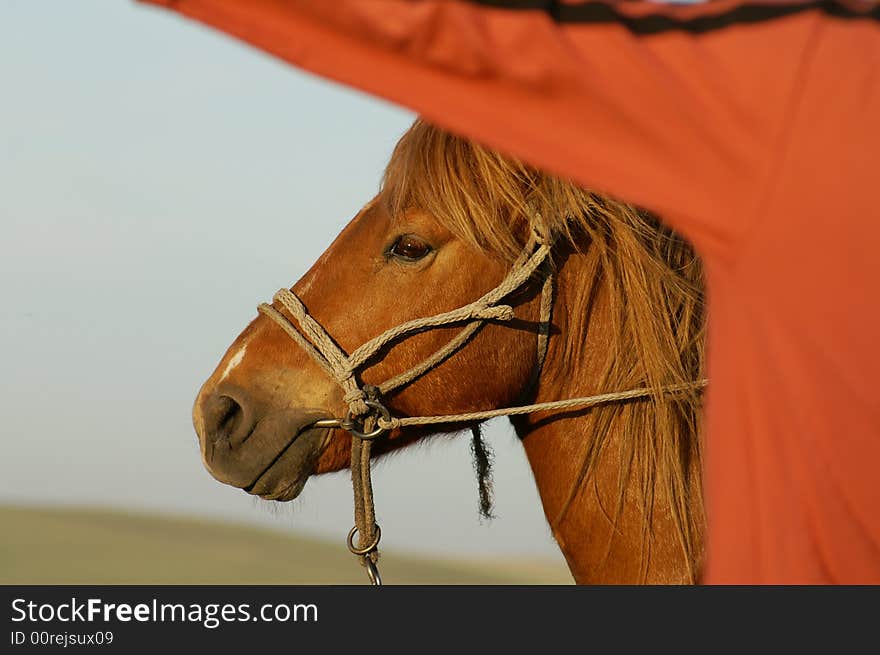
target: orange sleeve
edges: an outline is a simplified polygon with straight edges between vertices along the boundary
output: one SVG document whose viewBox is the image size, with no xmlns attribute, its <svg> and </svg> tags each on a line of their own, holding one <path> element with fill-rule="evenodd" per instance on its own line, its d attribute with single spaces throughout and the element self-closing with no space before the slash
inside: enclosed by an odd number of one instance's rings
<svg viewBox="0 0 880 655">
<path fill-rule="evenodd" d="M 880 490 L 875 474 L 880 455 L 880 404 L 875 390 L 880 361 L 880 272 L 877 185 L 880 154 L 880 4 L 876 0 L 756 1 L 720 0 L 689 6 L 664 6 L 644 1 L 510 0 L 144 0 L 169 7 L 235 35 L 298 66 L 410 107 L 435 123 L 578 182 L 654 210 L 694 243 L 706 266 L 709 319 L 704 475 L 708 518 L 706 582 L 719 583 L 880 583 Z"/>
<path fill-rule="evenodd" d="M 711 6 L 661 7 L 649 2 L 620 3 L 583 13 L 583 3 L 369 0 L 148 0 L 217 27 L 305 69 L 398 102 L 434 122 L 583 184 L 655 210 L 684 232 L 703 250 L 725 255 L 745 229 L 763 179 L 768 176 L 783 133 L 785 114 L 816 17 L 796 13 L 771 29 L 724 27 L 741 8 L 737 2 L 715 2 Z"/>
</svg>

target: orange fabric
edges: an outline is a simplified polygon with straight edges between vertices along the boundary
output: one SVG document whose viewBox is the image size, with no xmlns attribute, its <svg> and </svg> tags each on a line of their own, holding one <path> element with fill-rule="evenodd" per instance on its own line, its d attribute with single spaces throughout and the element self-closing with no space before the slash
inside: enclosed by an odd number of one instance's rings
<svg viewBox="0 0 880 655">
<path fill-rule="evenodd" d="M 508 9 L 460 0 L 146 0 L 167 6 L 244 39 L 294 64 L 408 106 L 438 124 L 547 169 L 654 210 L 695 243 L 707 266 L 709 306 L 709 387 L 706 416 L 706 483 L 709 523 L 706 583 L 880 583 L 880 393 L 875 385 L 880 369 L 880 262 L 874 250 L 880 247 L 880 27 L 876 3 L 826 4 L 754 21 L 736 2 L 713 2 L 706 6 L 661 7 L 649 2 L 618 3 L 603 20 L 564 20 L 566 10 L 579 8 L 574 0 L 554 4 L 557 11 Z M 666 21 L 640 21 L 641 16 L 667 16 Z M 713 24 L 717 16 L 730 16 L 726 27 Z"/>
</svg>

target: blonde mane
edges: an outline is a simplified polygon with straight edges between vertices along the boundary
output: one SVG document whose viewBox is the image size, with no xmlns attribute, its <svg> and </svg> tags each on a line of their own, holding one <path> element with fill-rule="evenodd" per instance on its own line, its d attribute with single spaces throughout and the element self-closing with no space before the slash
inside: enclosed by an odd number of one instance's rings
<svg viewBox="0 0 880 655">
<path fill-rule="evenodd" d="M 659 391 L 653 400 L 608 405 L 591 410 L 588 442 L 578 478 L 570 492 L 566 510 L 594 470 L 610 432 L 622 434 L 618 502 L 613 521 L 621 516 L 627 487 L 633 484 L 641 495 L 643 567 L 647 564 L 655 499 L 659 497 L 667 503 L 693 578 L 701 565 L 700 543 L 704 520 L 698 475 L 700 452 L 700 397 L 698 392 L 662 396 L 659 389 L 667 385 L 687 383 L 703 377 L 705 329 L 702 267 L 691 246 L 650 214 L 539 171 L 418 120 L 397 144 L 384 176 L 382 199 L 394 217 L 413 207 L 428 212 L 455 234 L 491 255 L 512 261 L 523 247 L 532 217 L 539 214 L 559 245 L 594 254 L 595 266 L 583 272 L 575 308 L 569 308 L 570 328 L 562 336 L 565 361 L 580 362 L 594 293 L 604 292 L 610 307 L 610 340 L 597 389 L 611 391 L 651 385 Z M 565 509 L 555 521 L 563 520 Z"/>
</svg>

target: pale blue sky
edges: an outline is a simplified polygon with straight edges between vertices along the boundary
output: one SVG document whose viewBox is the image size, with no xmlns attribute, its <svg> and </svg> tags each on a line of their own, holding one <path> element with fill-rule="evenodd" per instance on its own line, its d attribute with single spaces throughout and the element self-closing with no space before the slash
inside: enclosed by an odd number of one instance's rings
<svg viewBox="0 0 880 655">
<path fill-rule="evenodd" d="M 302 73 L 198 25 L 125 0 L 0 0 L 0 341 L 3 351 L 0 373 L 0 502 L 87 504 L 174 512 L 257 522 L 342 539 L 351 524 L 351 492 L 345 474 L 311 481 L 300 500 L 275 512 L 240 491 L 218 484 L 201 467 L 189 413 L 196 391 L 234 337 L 255 314 L 255 305 L 299 277 L 375 190 L 391 148 L 413 118 L 408 112 Z M 466 439 L 413 449 L 377 465 L 376 500 L 386 547 L 455 555 L 540 554 L 557 558 L 522 450 L 505 421 L 489 430 L 496 452 L 497 521 L 485 526 L 477 521 L 475 488 Z"/>
</svg>

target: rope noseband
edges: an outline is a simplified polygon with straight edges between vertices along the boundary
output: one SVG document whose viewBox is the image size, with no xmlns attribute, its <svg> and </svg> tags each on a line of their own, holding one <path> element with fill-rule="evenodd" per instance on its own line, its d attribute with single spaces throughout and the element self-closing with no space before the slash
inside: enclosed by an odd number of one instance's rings
<svg viewBox="0 0 880 655">
<path fill-rule="evenodd" d="M 376 563 L 381 531 L 375 520 L 370 471 L 371 442 L 393 429 L 410 426 L 455 423 L 470 423 L 500 416 L 520 415 L 540 411 L 592 406 L 654 395 L 657 389 L 645 388 L 492 410 L 435 416 L 395 417 L 381 401 L 387 394 L 408 384 L 444 361 L 463 346 L 488 321 L 510 321 L 514 316 L 513 307 L 500 302 L 528 282 L 539 269 L 544 270 L 537 335 L 537 361 L 529 386 L 537 381 L 547 352 L 553 301 L 553 274 L 548 264 L 551 245 L 542 231 L 535 229 L 524 249 L 500 284 L 472 303 L 451 311 L 402 323 L 387 330 L 359 347 L 348 355 L 338 346 L 321 324 L 311 317 L 301 300 L 290 290 L 280 289 L 273 298 L 273 304 L 263 303 L 257 308 L 281 327 L 344 391 L 348 410 L 344 418 L 329 418 L 316 421 L 311 427 L 344 429 L 352 435 L 351 471 L 353 484 L 355 525 L 347 536 L 349 551 L 361 558 L 373 585 L 382 584 Z M 424 330 L 461 323 L 465 325 L 456 336 L 422 362 L 376 386 L 358 383 L 357 374 L 384 345 Z M 666 386 L 660 390 L 666 393 L 703 388 L 708 381 L 700 380 L 693 383 Z M 285 310 L 292 319 L 274 307 L 275 303 Z"/>
</svg>

